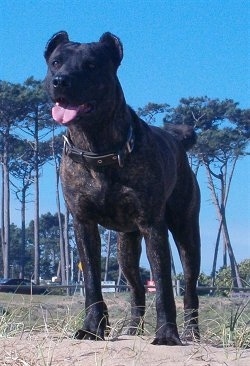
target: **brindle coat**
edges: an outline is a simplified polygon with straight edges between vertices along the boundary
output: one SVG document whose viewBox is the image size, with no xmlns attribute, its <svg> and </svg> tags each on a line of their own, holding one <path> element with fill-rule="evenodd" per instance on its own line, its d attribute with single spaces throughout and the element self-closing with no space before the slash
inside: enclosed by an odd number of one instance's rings
<svg viewBox="0 0 250 366">
<path fill-rule="evenodd" d="M 157 317 L 156 334 L 153 343 L 171 345 L 181 344 L 176 325 L 176 311 L 171 278 L 171 259 L 168 238 L 168 229 L 172 233 L 180 255 L 184 271 L 186 285 L 184 304 L 187 336 L 199 337 L 198 324 L 198 298 L 196 292 L 196 286 L 200 264 L 200 241 L 198 220 L 200 200 L 198 184 L 189 166 L 184 146 L 191 146 L 195 141 L 195 134 L 189 127 L 171 127 L 169 132 L 148 125 L 140 119 L 126 103 L 117 75 L 117 69 L 123 57 L 123 49 L 120 40 L 110 33 L 105 33 L 98 42 L 81 44 L 70 41 L 66 32 L 60 31 L 49 40 L 45 52 L 48 69 L 45 84 L 51 98 L 56 104 L 52 111 L 54 119 L 67 126 L 67 136 L 61 166 L 61 179 L 65 199 L 73 218 L 75 232 L 80 258 L 83 265 L 86 300 L 86 316 L 82 329 L 76 333 L 76 338 L 103 339 L 108 319 L 107 310 L 101 291 L 101 244 L 98 229 L 98 224 L 118 232 L 118 260 L 131 289 L 131 322 L 128 333 L 135 335 L 145 313 L 145 290 L 139 274 L 139 263 L 141 252 L 141 238 L 145 240 L 147 254 L 156 287 L 156 303 Z"/>
</svg>

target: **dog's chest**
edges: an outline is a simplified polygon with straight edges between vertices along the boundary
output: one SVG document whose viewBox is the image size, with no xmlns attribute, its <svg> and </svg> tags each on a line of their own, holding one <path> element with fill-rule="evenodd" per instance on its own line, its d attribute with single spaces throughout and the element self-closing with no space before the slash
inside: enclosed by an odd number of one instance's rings
<svg viewBox="0 0 250 366">
<path fill-rule="evenodd" d="M 124 226 L 134 226 L 135 222 L 141 215 L 148 203 L 148 199 L 142 199 L 147 195 L 141 195 L 136 184 L 128 179 L 124 179 L 120 177 L 93 172 L 89 173 L 82 170 L 69 170 L 67 169 L 62 171 L 62 183 L 65 197 L 71 212 L 84 220 L 93 220 L 104 226 L 110 227 L 118 230 L 124 228 Z"/>
</svg>

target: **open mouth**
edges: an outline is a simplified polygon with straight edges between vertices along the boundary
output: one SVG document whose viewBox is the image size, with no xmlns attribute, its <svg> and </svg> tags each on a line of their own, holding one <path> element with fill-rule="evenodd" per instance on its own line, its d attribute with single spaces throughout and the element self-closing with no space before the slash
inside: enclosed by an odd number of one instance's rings
<svg viewBox="0 0 250 366">
<path fill-rule="evenodd" d="M 93 102 L 87 102 L 80 105 L 70 105 L 67 101 L 67 100 L 63 98 L 59 98 L 56 102 L 54 107 L 52 109 L 52 116 L 55 121 L 61 124 L 66 124 L 84 115 L 89 114 L 94 111 L 95 107 L 95 103 Z"/>
</svg>

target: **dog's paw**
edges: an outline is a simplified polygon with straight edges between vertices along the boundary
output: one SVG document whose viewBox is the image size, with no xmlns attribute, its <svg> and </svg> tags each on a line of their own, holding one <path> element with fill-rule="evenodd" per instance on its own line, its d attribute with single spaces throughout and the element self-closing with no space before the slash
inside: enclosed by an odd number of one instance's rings
<svg viewBox="0 0 250 366">
<path fill-rule="evenodd" d="M 81 329 L 78 329 L 74 335 L 74 339 L 83 340 L 104 340 L 104 337 L 101 336 L 85 330 Z"/>
<path fill-rule="evenodd" d="M 182 342 L 180 340 L 178 336 L 171 336 L 173 337 L 169 337 L 157 338 L 159 337 L 154 338 L 153 342 L 151 343 L 154 345 L 161 345 L 174 346 L 179 345 L 177 346 L 182 346 Z"/>
<path fill-rule="evenodd" d="M 80 329 L 75 332 L 77 333 L 75 333 L 73 338 L 76 339 L 80 340 L 84 339 L 85 335 L 86 332 L 81 329 Z"/>
</svg>

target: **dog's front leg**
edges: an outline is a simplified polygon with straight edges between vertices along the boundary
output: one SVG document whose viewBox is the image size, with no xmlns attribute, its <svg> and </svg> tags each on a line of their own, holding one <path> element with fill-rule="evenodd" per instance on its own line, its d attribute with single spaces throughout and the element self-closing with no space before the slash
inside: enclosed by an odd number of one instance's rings
<svg viewBox="0 0 250 366">
<path fill-rule="evenodd" d="M 171 263 L 170 250 L 168 240 L 168 231 L 165 222 L 158 222 L 146 230 L 145 230 L 144 235 L 147 253 L 156 288 L 156 300 L 157 322 L 155 339 L 154 339 L 153 344 L 160 345 L 181 345 L 181 342 L 178 333 L 176 322 L 176 310 L 173 292 L 171 276 Z"/>
<path fill-rule="evenodd" d="M 119 233 L 118 240 L 118 260 L 121 267 L 122 271 L 126 278 L 130 286 L 131 294 L 131 318 L 129 326 L 127 333 L 132 335 L 141 334 L 143 333 L 145 308 L 145 289 L 141 279 L 139 266 L 141 253 L 141 236 L 140 232 L 136 232 L 126 233 Z"/>
<path fill-rule="evenodd" d="M 74 338 L 81 339 L 94 339 L 92 340 L 104 339 L 104 335 L 105 329 L 108 324 L 108 315 L 107 308 L 103 300 L 101 289 L 101 243 L 99 234 L 97 224 L 93 223 L 82 223 L 74 217 L 74 226 L 77 245 L 83 268 L 85 291 L 86 298 L 85 303 L 85 309 L 86 313 L 83 328 L 77 331 Z"/>
</svg>

